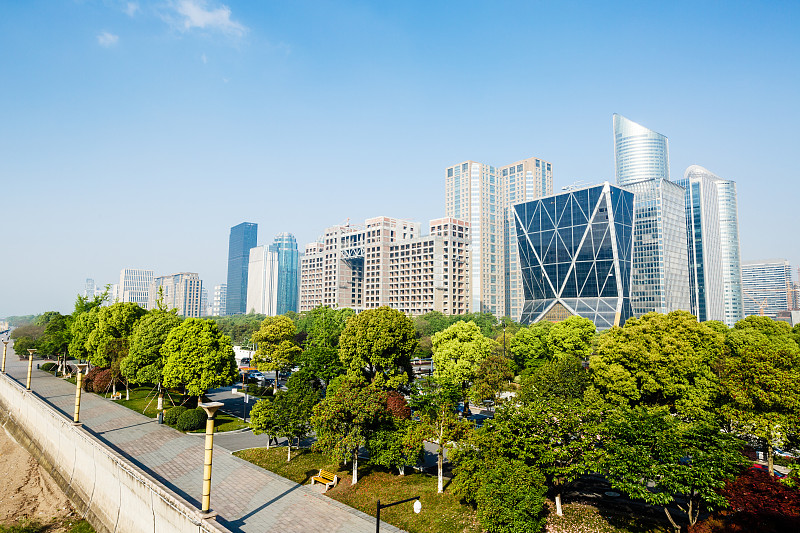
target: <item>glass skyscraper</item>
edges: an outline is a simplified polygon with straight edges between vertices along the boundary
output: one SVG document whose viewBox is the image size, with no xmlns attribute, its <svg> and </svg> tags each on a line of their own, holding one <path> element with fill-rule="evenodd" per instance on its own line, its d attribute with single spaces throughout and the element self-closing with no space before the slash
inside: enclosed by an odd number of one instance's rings
<svg viewBox="0 0 800 533">
<path fill-rule="evenodd" d="M 607 183 L 547 197 L 514 206 L 515 222 L 525 301 L 521 319 L 524 325 L 544 320 L 556 322 L 573 315 L 579 315 L 592 320 L 599 329 L 621 326 L 632 316 L 631 293 L 634 222 L 634 194 Z"/>
<path fill-rule="evenodd" d="M 791 270 L 789 262 L 784 259 L 770 259 L 759 261 L 744 261 L 741 266 L 742 284 L 742 290 L 744 298 L 744 316 L 763 315 L 775 318 L 779 312 L 789 310 L 792 296 Z"/>
<path fill-rule="evenodd" d="M 634 315 L 638 317 L 652 311 L 667 313 L 678 309 L 691 310 L 689 283 L 685 198 L 685 189 L 669 180 L 668 138 L 618 114 L 613 114 L 613 124 L 617 185 L 635 193 L 635 229 L 633 247 L 633 276 L 631 294 Z"/>
<path fill-rule="evenodd" d="M 246 313 L 249 254 L 251 248 L 255 247 L 257 243 L 257 224 L 244 222 L 231 228 L 230 232 L 229 243 L 226 314 L 229 315 Z"/>
<path fill-rule="evenodd" d="M 271 252 L 277 254 L 277 265 L 278 269 L 276 301 L 276 315 L 282 315 L 289 311 L 298 312 L 299 296 L 299 254 L 297 242 L 294 236 L 290 233 L 283 232 L 276 236 L 274 242 L 269 248 Z"/>
<path fill-rule="evenodd" d="M 697 164 L 688 168 L 679 184 L 687 188 L 686 198 L 690 277 L 692 294 L 692 311 L 701 320 L 720 320 L 730 327 L 743 318 L 743 298 L 738 223 L 737 195 L 735 182 L 723 179 Z"/>
<path fill-rule="evenodd" d="M 669 160 L 668 141 L 667 137 L 649 129 L 618 114 L 613 114 L 613 121 L 617 186 L 622 186 L 643 180 L 658 179 L 669 179 Z"/>
<path fill-rule="evenodd" d="M 685 206 L 686 212 L 691 312 L 701 321 L 712 320 L 724 321 L 724 291 L 721 249 L 718 193 L 716 184 L 707 173 L 700 172 L 690 167 L 683 178 L 675 182 L 685 188 Z"/>
</svg>

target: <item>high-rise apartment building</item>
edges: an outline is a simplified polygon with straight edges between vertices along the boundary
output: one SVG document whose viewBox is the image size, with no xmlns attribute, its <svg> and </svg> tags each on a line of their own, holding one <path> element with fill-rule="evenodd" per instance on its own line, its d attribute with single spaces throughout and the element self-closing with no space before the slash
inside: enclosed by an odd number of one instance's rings
<svg viewBox="0 0 800 533">
<path fill-rule="evenodd" d="M 149 309 L 148 304 L 150 295 L 149 292 L 153 278 L 154 273 L 152 270 L 132 269 L 122 269 L 120 276 L 120 281 L 116 289 L 116 293 L 110 303 L 117 301 L 122 302 L 135 302 L 145 309 Z"/>
<path fill-rule="evenodd" d="M 193 318 L 200 318 L 202 306 L 202 283 L 197 273 L 184 272 L 171 275 L 155 277 L 151 283 L 149 292 L 150 296 L 148 308 L 155 309 L 160 298 L 167 310 L 177 309 L 178 315 Z"/>
<path fill-rule="evenodd" d="M 231 228 L 229 240 L 229 247 L 227 281 L 227 291 L 226 310 L 225 314 L 229 315 L 246 313 L 249 257 L 250 249 L 257 245 L 257 224 L 244 222 Z"/>
<path fill-rule="evenodd" d="M 320 305 L 361 310 L 387 305 L 412 315 L 422 314 L 435 310 L 448 314 L 467 313 L 467 279 L 468 267 L 466 251 L 469 244 L 468 224 L 451 218 L 430 221 L 430 235 L 420 236 L 420 223 L 386 217 L 377 217 L 366 220 L 364 225 L 338 225 L 327 229 L 320 241 L 307 245 L 301 260 L 300 311 L 308 311 Z"/>
<path fill-rule="evenodd" d="M 509 165 L 498 167 L 472 161 L 466 161 L 447 168 L 445 177 L 446 191 L 445 207 L 447 216 L 468 222 L 470 234 L 470 263 L 469 312 L 486 312 L 519 320 L 523 305 L 522 281 L 514 225 L 513 205 L 552 193 L 552 164 L 537 158 L 529 158 Z"/>
<path fill-rule="evenodd" d="M 206 287 L 201 283 L 201 289 L 200 312 L 200 317 L 204 317 L 208 316 L 208 309 L 209 311 L 208 302 L 208 291 Z"/>
<path fill-rule="evenodd" d="M 669 179 L 669 154 L 667 137 L 649 129 L 618 114 L 613 114 L 613 123 L 617 185 L 622 186 L 639 181 L 655 179 Z"/>
<path fill-rule="evenodd" d="M 742 279 L 742 290 L 744 298 L 744 316 L 763 315 L 775 318 L 779 312 L 789 310 L 792 288 L 791 268 L 788 261 L 784 259 L 770 259 L 759 261 L 746 261 L 742 263 L 741 271 Z"/>
<path fill-rule="evenodd" d="M 691 310 L 685 199 L 685 189 L 669 180 L 668 141 L 666 137 L 618 114 L 613 114 L 613 126 L 617 185 L 635 193 L 635 214 L 633 252 L 633 274 L 631 296 L 634 315 L 638 317 L 652 311 L 667 313 L 676 310 Z"/>
<path fill-rule="evenodd" d="M 701 166 L 693 165 L 688 168 L 679 184 L 687 188 L 687 224 L 689 243 L 689 260 L 692 289 L 692 311 L 701 320 L 711 319 L 720 320 L 730 327 L 743 318 L 743 306 L 736 183 L 719 177 Z M 716 242 L 715 233 L 719 234 L 719 267 L 712 267 L 708 260 L 714 261 Z M 704 300 L 708 302 L 706 313 L 695 304 L 702 304 Z M 717 299 L 722 299 L 722 316 L 719 315 Z M 695 260 L 699 255 L 700 261 Z"/>
<path fill-rule="evenodd" d="M 210 307 L 210 316 L 223 316 L 226 312 L 227 288 L 226 284 L 214 285 L 212 300 Z"/>
<path fill-rule="evenodd" d="M 593 320 L 598 329 L 621 326 L 632 316 L 631 287 L 634 210 L 634 193 L 606 183 L 518 204 L 514 206 L 525 301 L 521 322 L 527 324 L 542 321 L 558 322 L 574 314 Z"/>
</svg>

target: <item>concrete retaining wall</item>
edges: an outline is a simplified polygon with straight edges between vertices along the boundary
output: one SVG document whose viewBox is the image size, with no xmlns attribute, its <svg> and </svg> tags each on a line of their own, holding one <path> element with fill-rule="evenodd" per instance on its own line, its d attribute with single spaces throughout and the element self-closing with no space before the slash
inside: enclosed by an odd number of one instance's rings
<svg viewBox="0 0 800 533">
<path fill-rule="evenodd" d="M 214 521 L 203 519 L 199 510 L 161 484 L 80 427 L 73 426 L 71 422 L 45 402 L 5 375 L 0 375 L 0 424 L 22 445 L 28 450 L 61 488 L 77 509 L 99 533 L 178 533 L 191 532 L 224 533 L 229 531 Z"/>
</svg>

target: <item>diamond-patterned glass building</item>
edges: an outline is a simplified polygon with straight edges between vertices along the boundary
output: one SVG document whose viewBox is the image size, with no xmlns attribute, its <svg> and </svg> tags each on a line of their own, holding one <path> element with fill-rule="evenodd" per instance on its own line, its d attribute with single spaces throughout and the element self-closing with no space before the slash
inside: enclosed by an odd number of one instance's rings
<svg viewBox="0 0 800 533">
<path fill-rule="evenodd" d="M 578 315 L 592 320 L 599 329 L 621 326 L 632 316 L 630 293 L 631 289 L 634 207 L 634 193 L 606 183 L 514 205 L 517 237 L 525 301 L 521 319 L 524 325 L 544 320 L 555 322 L 573 315 Z"/>
</svg>

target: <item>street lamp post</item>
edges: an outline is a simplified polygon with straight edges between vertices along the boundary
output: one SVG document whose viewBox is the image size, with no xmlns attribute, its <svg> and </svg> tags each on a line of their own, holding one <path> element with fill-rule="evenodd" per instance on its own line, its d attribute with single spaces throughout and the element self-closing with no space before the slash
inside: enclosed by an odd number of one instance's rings
<svg viewBox="0 0 800 533">
<path fill-rule="evenodd" d="M 213 517 L 216 513 L 210 513 L 210 503 L 211 481 L 213 444 L 214 422 L 214 417 L 217 410 L 224 405 L 220 402 L 206 402 L 197 404 L 207 413 L 204 471 L 201 510 L 208 518 Z"/>
<path fill-rule="evenodd" d="M 77 365 L 78 371 L 76 381 L 76 386 L 75 403 L 73 423 L 75 425 L 80 425 L 79 417 L 81 397 L 82 374 L 87 368 L 89 364 L 83 363 Z"/>
<path fill-rule="evenodd" d="M 29 354 L 28 369 L 26 385 L 26 390 L 31 391 L 31 382 L 33 354 L 36 352 L 36 349 L 28 349 Z"/>
<path fill-rule="evenodd" d="M 379 533 L 380 529 L 380 509 L 385 508 L 416 500 L 413 507 L 414 512 L 418 514 L 421 510 L 421 503 L 418 496 L 410 498 L 388 504 L 381 504 L 380 500 L 377 501 L 376 514 L 376 533 Z"/>
<path fill-rule="evenodd" d="M 2 364 L 2 368 L 1 370 L 3 374 L 5 374 L 6 358 L 7 350 L 7 346 L 9 342 L 8 340 L 3 340 L 4 347 L 3 350 Z"/>
</svg>

